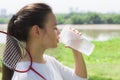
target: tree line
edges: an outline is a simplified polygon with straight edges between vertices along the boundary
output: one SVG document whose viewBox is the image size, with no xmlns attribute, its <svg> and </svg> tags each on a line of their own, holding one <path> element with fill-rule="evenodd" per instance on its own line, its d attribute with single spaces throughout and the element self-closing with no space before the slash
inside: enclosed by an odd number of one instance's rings
<svg viewBox="0 0 120 80">
<path fill-rule="evenodd" d="M 105 13 L 107 14 L 97 13 L 92 12 L 84 13 L 78 13 L 72 12 L 68 14 L 55 14 L 57 19 L 57 23 L 60 24 L 120 24 L 120 14 L 114 13 Z M 12 16 L 5 16 L 7 17 L 0 16 L 0 24 L 7 24 L 11 17 Z"/>
<path fill-rule="evenodd" d="M 87 13 L 76 13 L 62 14 L 56 14 L 57 20 L 59 25 L 60 24 L 120 24 L 120 14 L 113 13 L 109 14 L 111 13 L 104 14 L 100 13 L 95 13 L 89 12 Z"/>
</svg>

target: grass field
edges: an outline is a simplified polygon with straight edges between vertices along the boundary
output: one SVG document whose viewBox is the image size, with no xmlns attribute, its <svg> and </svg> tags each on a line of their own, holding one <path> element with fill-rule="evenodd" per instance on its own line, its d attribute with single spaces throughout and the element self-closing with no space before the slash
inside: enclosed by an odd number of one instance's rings
<svg viewBox="0 0 120 80">
<path fill-rule="evenodd" d="M 93 52 L 90 56 L 83 55 L 84 58 L 86 63 L 89 79 L 90 80 L 120 80 L 120 39 L 112 39 L 112 40 L 101 42 L 93 41 L 94 45 L 95 43 L 95 48 Z M 72 53 L 70 49 L 66 48 L 65 48 L 63 44 L 59 44 L 58 47 L 59 48 L 47 50 L 46 52 L 48 55 L 52 55 L 53 56 L 65 65 L 66 65 L 72 68 L 74 67 L 74 62 Z M 0 76 L 2 75 L 1 73 Z"/>
<path fill-rule="evenodd" d="M 89 78 L 89 80 L 120 80 L 120 39 L 112 39 L 112 40 L 100 42 L 94 41 L 92 42 L 95 44 L 95 48 L 93 52 L 90 56 L 87 56 L 83 55 L 83 56 L 85 59 L 86 64 L 88 72 Z M 71 50 L 66 48 L 65 48 L 63 44 L 59 44 L 58 48 L 56 49 L 54 49 L 46 51 L 47 54 L 48 52 L 50 56 L 51 55 L 55 57 L 61 62 L 65 65 L 66 65 L 72 68 L 74 67 L 74 62 Z"/>
</svg>

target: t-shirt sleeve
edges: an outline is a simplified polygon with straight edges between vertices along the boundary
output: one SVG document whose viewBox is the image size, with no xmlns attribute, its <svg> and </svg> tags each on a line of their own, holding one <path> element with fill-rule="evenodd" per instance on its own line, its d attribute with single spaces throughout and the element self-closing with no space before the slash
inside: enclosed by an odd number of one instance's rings
<svg viewBox="0 0 120 80">
<path fill-rule="evenodd" d="M 59 62 L 54 58 L 54 63 L 59 71 L 63 79 L 64 80 L 89 80 L 86 78 L 82 78 L 78 76 L 74 73 L 73 69 L 69 68 L 70 67 L 65 66 Z"/>
</svg>

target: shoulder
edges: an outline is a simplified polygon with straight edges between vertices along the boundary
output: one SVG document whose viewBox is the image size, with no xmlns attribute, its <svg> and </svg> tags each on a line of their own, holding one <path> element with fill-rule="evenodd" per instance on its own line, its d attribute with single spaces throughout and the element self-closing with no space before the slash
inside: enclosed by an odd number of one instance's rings
<svg viewBox="0 0 120 80">
<path fill-rule="evenodd" d="M 48 55 L 44 55 L 44 57 L 47 61 L 48 63 L 57 64 L 59 63 L 58 59 L 57 61 L 55 57 Z"/>
<path fill-rule="evenodd" d="M 55 57 L 48 55 L 44 55 L 44 58 L 47 60 L 56 60 Z"/>
<path fill-rule="evenodd" d="M 55 57 L 45 54 L 44 57 L 46 59 L 55 59 Z"/>
</svg>

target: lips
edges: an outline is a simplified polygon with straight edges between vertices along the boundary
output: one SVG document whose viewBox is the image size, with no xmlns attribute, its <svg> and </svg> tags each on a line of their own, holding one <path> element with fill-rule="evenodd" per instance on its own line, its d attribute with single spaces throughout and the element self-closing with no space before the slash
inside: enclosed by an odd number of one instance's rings
<svg viewBox="0 0 120 80">
<path fill-rule="evenodd" d="M 58 35 L 57 40 L 58 43 L 60 38 L 60 37 Z"/>
</svg>

